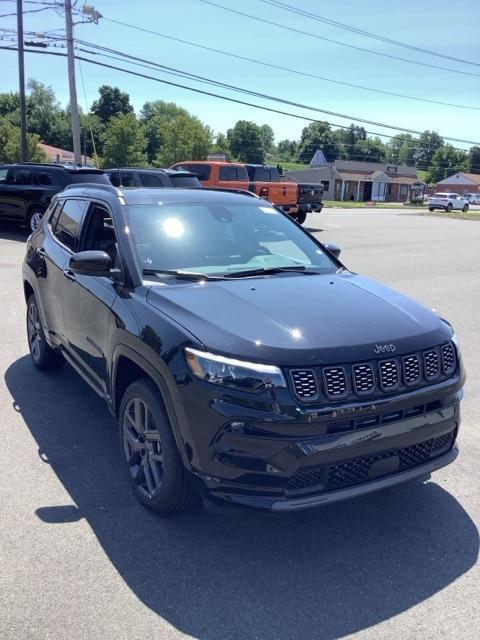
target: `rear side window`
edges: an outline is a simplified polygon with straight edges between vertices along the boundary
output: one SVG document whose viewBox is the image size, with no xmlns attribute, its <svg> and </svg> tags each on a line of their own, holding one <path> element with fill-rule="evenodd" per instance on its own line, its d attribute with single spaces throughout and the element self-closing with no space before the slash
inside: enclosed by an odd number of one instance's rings
<svg viewBox="0 0 480 640">
<path fill-rule="evenodd" d="M 239 181 L 248 181 L 248 174 L 245 166 L 237 166 L 236 169 L 236 174 L 237 178 L 235 178 Z"/>
<path fill-rule="evenodd" d="M 173 187 L 197 188 L 202 187 L 202 185 L 196 176 L 181 175 L 169 174 Z"/>
<path fill-rule="evenodd" d="M 64 245 L 73 251 L 76 250 L 79 233 L 79 229 L 85 212 L 87 207 L 87 200 L 69 199 L 66 200 L 54 227 L 53 232 L 56 238 Z"/>
<path fill-rule="evenodd" d="M 158 187 L 162 188 L 165 186 L 161 176 L 157 174 L 150 173 L 140 174 L 140 179 L 143 186 L 148 187 Z"/>
<path fill-rule="evenodd" d="M 46 170 L 41 170 L 34 173 L 36 173 L 37 180 L 40 185 L 47 186 L 61 186 L 60 177 L 56 171 Z"/>
<path fill-rule="evenodd" d="M 68 183 L 88 183 L 111 184 L 106 174 L 102 172 L 98 171 L 87 171 L 83 171 L 71 172 L 67 172 L 67 179 Z"/>
<path fill-rule="evenodd" d="M 238 181 L 237 175 L 237 171 L 235 166 L 221 166 L 219 173 L 219 179 L 223 181 Z M 248 179 L 248 173 L 247 175 L 247 181 Z"/>
<path fill-rule="evenodd" d="M 13 184 L 24 185 L 28 185 L 32 184 L 32 173 L 30 169 L 15 168 L 10 171 L 8 178 L 8 182 Z"/>
<path fill-rule="evenodd" d="M 186 171 L 190 171 L 196 175 L 200 181 L 206 181 L 210 179 L 211 173 L 211 165 L 205 164 L 207 165 L 190 163 L 188 164 L 183 164 L 174 168 L 178 169 L 182 169 Z"/>
</svg>

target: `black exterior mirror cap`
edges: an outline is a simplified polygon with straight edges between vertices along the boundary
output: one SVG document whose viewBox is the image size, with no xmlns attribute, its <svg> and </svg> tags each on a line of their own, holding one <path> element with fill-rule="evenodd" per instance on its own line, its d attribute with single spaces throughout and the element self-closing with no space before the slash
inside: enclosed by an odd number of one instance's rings
<svg viewBox="0 0 480 640">
<path fill-rule="evenodd" d="M 337 245 L 333 243 L 323 243 L 323 245 L 335 258 L 339 258 L 341 252 L 341 248 Z"/>
<path fill-rule="evenodd" d="M 110 257 L 106 252 L 97 250 L 90 250 L 76 253 L 70 258 L 69 264 L 69 268 L 73 273 L 81 275 L 102 276 L 110 276 L 111 274 L 112 261 Z"/>
</svg>

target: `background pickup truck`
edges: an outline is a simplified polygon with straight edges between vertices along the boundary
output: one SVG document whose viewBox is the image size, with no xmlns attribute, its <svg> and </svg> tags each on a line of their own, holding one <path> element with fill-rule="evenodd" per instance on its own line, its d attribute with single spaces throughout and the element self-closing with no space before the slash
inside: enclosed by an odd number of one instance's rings
<svg viewBox="0 0 480 640">
<path fill-rule="evenodd" d="M 317 184 L 299 184 L 288 181 L 280 181 L 280 175 L 277 169 L 271 166 L 217 161 L 186 161 L 172 165 L 171 169 L 188 171 L 194 173 L 205 187 L 217 187 L 243 189 L 253 192 L 277 206 L 290 215 L 301 224 L 305 221 L 308 211 L 321 211 L 323 206 L 321 199 L 323 192 L 322 186 Z"/>
</svg>

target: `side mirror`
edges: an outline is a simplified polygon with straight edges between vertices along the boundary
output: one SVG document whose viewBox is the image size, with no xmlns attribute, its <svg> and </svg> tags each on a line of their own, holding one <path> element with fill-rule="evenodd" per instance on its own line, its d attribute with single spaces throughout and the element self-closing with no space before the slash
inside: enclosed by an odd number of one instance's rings
<svg viewBox="0 0 480 640">
<path fill-rule="evenodd" d="M 110 276 L 111 272 L 112 262 L 110 257 L 105 251 L 92 250 L 75 253 L 70 259 L 69 264 L 69 269 L 74 273 L 79 275 L 98 276 Z"/>
<path fill-rule="evenodd" d="M 326 248 L 334 257 L 338 259 L 340 255 L 341 251 L 341 248 L 337 245 L 333 243 L 323 243 L 324 248 Z"/>
</svg>

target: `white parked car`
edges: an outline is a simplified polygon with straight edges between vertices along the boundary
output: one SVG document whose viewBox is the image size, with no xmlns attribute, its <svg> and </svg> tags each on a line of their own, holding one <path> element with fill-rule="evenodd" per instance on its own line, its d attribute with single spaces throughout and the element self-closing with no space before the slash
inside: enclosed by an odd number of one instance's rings
<svg viewBox="0 0 480 640">
<path fill-rule="evenodd" d="M 479 205 L 480 203 L 480 193 L 465 193 L 464 196 L 467 201 L 471 204 Z"/>
<path fill-rule="evenodd" d="M 437 209 L 442 209 L 448 212 L 455 210 L 461 210 L 464 212 L 468 211 L 469 203 L 466 198 L 455 193 L 434 193 L 428 200 L 428 207 L 430 211 Z"/>
</svg>

